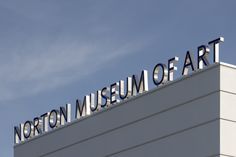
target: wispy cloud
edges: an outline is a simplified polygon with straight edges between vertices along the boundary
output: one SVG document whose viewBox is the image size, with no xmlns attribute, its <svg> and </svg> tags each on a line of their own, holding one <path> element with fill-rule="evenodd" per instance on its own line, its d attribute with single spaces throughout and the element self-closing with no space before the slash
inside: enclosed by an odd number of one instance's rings
<svg viewBox="0 0 236 157">
<path fill-rule="evenodd" d="M 128 18 L 117 13 L 117 17 L 110 16 L 106 11 L 110 11 L 110 7 L 99 3 L 95 4 L 83 4 L 88 7 L 85 14 L 82 5 L 72 5 L 65 7 L 64 3 L 60 5 L 51 4 L 49 8 L 47 4 L 39 2 L 39 4 L 31 3 L 32 7 L 21 6 L 21 3 L 12 3 L 8 2 L 4 3 L 0 3 L 0 7 L 5 9 L 4 13 L 9 17 L 4 17 L 7 24 L 3 27 L 4 31 L 0 39 L 0 101 L 16 99 L 21 97 L 28 96 L 66 85 L 92 74 L 114 60 L 122 58 L 128 54 L 137 52 L 144 47 L 150 44 L 152 34 L 129 35 L 130 31 L 134 28 L 131 21 L 128 22 L 129 30 L 125 26 L 119 25 L 118 19 Z M 70 12 L 72 7 L 77 12 Z M 110 5 L 115 9 L 117 5 Z M 132 16 L 133 14 L 122 13 Z M 98 4 L 100 9 L 96 9 Z M 76 6 L 81 7 L 79 10 Z M 122 36 L 118 31 L 122 32 Z M 41 8 L 45 10 L 42 12 Z"/>
<path fill-rule="evenodd" d="M 124 44 L 118 45 L 110 43 L 109 44 L 101 42 L 90 44 L 92 43 L 86 43 L 80 44 L 76 41 L 72 41 L 58 40 L 47 47 L 44 52 L 37 53 L 31 52 L 26 52 L 20 54 L 16 52 L 9 58 L 8 62 L 0 63 L 0 72 L 1 70 L 0 79 L 1 86 L 0 91 L 0 101 L 8 100 L 17 98 L 38 93 L 47 90 L 59 87 L 80 79 L 98 70 L 107 64 L 115 59 L 123 57 L 129 53 L 133 53 L 138 51 L 147 44 L 142 40 L 131 40 Z"/>
</svg>

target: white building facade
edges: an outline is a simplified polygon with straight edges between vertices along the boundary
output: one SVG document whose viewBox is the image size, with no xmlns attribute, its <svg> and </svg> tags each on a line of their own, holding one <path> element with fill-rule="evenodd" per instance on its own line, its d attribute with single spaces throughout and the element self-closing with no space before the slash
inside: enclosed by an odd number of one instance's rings
<svg viewBox="0 0 236 157">
<path fill-rule="evenodd" d="M 101 111 L 75 121 L 64 126 L 38 136 L 14 146 L 14 157 L 112 157 L 210 157 L 236 157 L 236 67 L 223 63 L 218 63 L 190 75 L 174 81 L 135 97 L 129 99 Z"/>
</svg>

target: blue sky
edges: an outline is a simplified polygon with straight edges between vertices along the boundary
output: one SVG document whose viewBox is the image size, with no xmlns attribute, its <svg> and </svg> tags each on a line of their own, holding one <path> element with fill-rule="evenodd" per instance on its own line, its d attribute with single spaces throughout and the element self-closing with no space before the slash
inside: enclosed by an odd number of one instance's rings
<svg viewBox="0 0 236 157">
<path fill-rule="evenodd" d="M 88 0 L 84 1 L 72 0 L 68 1 L 60 0 L 10 0 L 6 1 L 0 0 L 0 117 L 1 121 L 0 134 L 0 157 L 13 157 L 13 126 L 42 114 L 67 103 L 75 104 L 75 100 L 108 85 L 133 74 L 139 74 L 142 69 L 148 69 L 150 74 L 154 65 L 160 62 L 166 63 L 169 58 L 179 56 L 182 61 L 186 52 L 190 50 L 196 54 L 197 47 L 220 36 L 224 37 L 226 41 L 222 44 L 220 57 L 222 61 L 229 63 L 236 64 L 236 46 L 235 42 L 236 32 L 236 0 L 200 0 L 196 1 L 188 0 L 171 1 L 167 0 Z"/>
</svg>

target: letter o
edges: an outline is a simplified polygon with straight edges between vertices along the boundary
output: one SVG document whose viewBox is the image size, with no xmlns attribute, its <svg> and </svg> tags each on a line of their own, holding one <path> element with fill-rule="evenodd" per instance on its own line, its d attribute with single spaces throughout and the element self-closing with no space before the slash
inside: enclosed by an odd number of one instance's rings
<svg viewBox="0 0 236 157">
<path fill-rule="evenodd" d="M 52 110 L 49 115 L 49 125 L 52 129 L 53 128 L 59 125 L 60 116 L 59 111 L 55 110 Z"/>
<path fill-rule="evenodd" d="M 31 121 L 27 121 L 24 123 L 23 130 L 23 134 L 25 139 L 27 139 L 31 136 L 32 128 L 32 122 Z"/>
<path fill-rule="evenodd" d="M 153 70 L 153 81 L 156 86 L 158 86 L 165 83 L 168 79 L 168 73 L 167 66 L 164 64 L 160 63 L 156 65 Z M 159 75 L 158 77 L 160 70 L 162 74 L 161 77 L 160 81 L 159 79 Z"/>
</svg>

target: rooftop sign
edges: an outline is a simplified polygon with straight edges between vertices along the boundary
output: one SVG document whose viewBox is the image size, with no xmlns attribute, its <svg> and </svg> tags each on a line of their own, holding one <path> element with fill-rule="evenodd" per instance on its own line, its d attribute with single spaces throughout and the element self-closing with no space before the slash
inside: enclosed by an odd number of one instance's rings
<svg viewBox="0 0 236 157">
<path fill-rule="evenodd" d="M 139 77 L 135 75 L 126 78 L 126 80 L 121 80 L 101 89 L 96 91 L 96 94 L 92 93 L 88 95 L 84 96 L 81 102 L 78 98 L 75 102 L 75 116 L 73 119 L 76 120 L 80 119 L 81 117 L 88 116 L 94 113 L 116 104 L 118 104 L 122 101 L 143 93 L 148 91 L 148 71 L 143 69 Z M 36 117 L 32 120 L 28 120 L 18 126 L 14 126 L 14 144 L 18 144 L 31 139 L 41 134 L 54 130 L 59 127 L 67 124 L 72 121 L 72 116 L 71 104 L 66 104 L 66 106 L 58 109 L 54 109 L 41 115 L 41 116 Z M 210 65 L 210 59 L 212 58 L 212 63 L 219 63 L 219 55 L 220 43 L 224 41 L 224 37 L 221 37 L 216 39 L 209 42 L 208 44 L 199 46 L 197 50 L 196 58 L 193 57 L 193 54 L 189 51 L 187 51 L 185 57 L 183 66 L 179 68 L 182 70 L 182 76 L 185 76 L 192 72 L 202 69 Z M 167 64 L 161 63 L 156 64 L 153 69 L 152 76 L 153 84 L 158 87 L 170 81 L 174 81 L 174 74 L 177 69 L 176 64 L 179 60 L 179 57 L 176 56 L 168 60 Z M 195 58 L 198 62 L 194 62 Z M 212 52 L 210 54 L 210 47 Z"/>
</svg>

